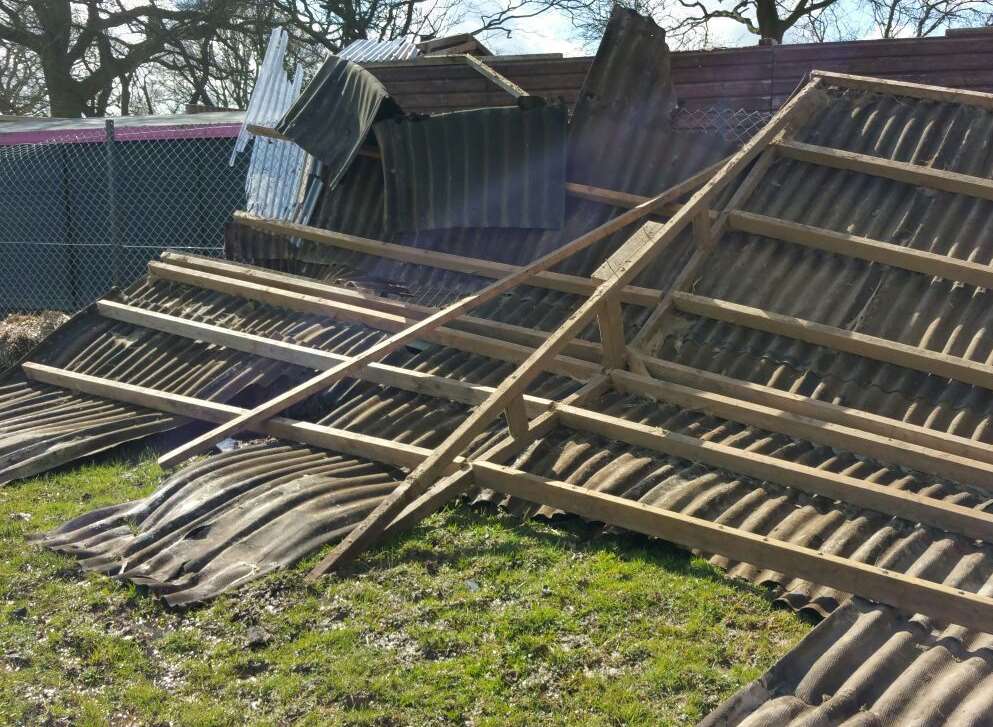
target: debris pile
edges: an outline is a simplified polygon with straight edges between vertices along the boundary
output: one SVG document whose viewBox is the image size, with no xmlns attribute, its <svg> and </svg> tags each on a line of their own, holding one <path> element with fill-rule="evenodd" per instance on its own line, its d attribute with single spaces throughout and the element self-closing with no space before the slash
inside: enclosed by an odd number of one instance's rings
<svg viewBox="0 0 993 727">
<path fill-rule="evenodd" d="M 5 382 L 0 401 L 5 441 L 4 481 L 36 472 L 103 447 L 195 421 L 208 423 L 160 461 L 172 467 L 242 431 L 268 435 L 262 442 L 184 464 L 145 500 L 89 513 L 40 538 L 47 546 L 77 555 L 85 567 L 140 582 L 174 605 L 203 600 L 334 543 L 310 577 L 317 578 L 464 493 L 528 514 L 562 511 L 662 538 L 709 555 L 734 576 L 773 586 L 792 607 L 833 615 L 769 674 L 712 716 L 713 724 L 773 724 L 815 718 L 822 695 L 833 695 L 830 719 L 857 718 L 863 706 L 838 679 L 813 691 L 794 673 L 822 657 L 904 687 L 906 676 L 868 659 L 854 633 L 871 624 L 881 651 L 898 630 L 928 652 L 954 647 L 983 663 L 993 623 L 993 514 L 988 513 L 993 483 L 993 371 L 990 354 L 993 217 L 993 95 L 816 71 L 762 128 L 741 145 L 725 134 L 674 127 L 668 52 L 660 29 L 632 12 L 616 9 L 567 128 L 557 104 L 518 95 L 515 108 L 423 118 L 362 108 L 324 108 L 334 73 L 322 73 L 291 116 L 306 120 L 313 102 L 327 118 L 351 111 L 361 118 L 324 168 L 320 198 L 308 226 L 236 212 L 223 261 L 170 253 L 149 265 L 149 278 L 67 323 Z M 942 712 L 967 722 L 979 703 L 967 690 Z M 356 66 L 338 75 L 361 88 L 364 70 Z M 864 701 L 888 716 L 900 714 L 881 699 Z M 491 168 L 501 158 L 525 169 Z"/>
</svg>

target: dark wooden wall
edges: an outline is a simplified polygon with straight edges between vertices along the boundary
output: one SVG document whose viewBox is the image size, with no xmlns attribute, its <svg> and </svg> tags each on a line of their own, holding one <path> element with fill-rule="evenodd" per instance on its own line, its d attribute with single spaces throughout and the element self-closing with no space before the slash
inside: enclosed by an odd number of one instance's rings
<svg viewBox="0 0 993 727">
<path fill-rule="evenodd" d="M 672 54 L 673 76 L 680 101 L 690 108 L 725 106 L 736 109 L 771 111 L 778 107 L 812 68 L 993 92 L 993 35 L 979 33 L 920 39 L 881 40 L 739 48 L 713 51 L 676 52 Z M 469 67 L 458 65 L 439 65 L 426 58 L 419 61 L 369 66 L 406 110 L 428 112 L 510 104 L 513 100 Z M 592 58 L 502 58 L 497 56 L 485 59 L 494 68 L 531 93 L 574 102 Z"/>
</svg>

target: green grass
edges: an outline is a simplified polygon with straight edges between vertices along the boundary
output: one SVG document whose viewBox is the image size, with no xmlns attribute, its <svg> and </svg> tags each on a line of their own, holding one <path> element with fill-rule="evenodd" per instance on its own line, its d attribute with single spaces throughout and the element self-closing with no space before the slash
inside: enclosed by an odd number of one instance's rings
<svg viewBox="0 0 993 727">
<path fill-rule="evenodd" d="M 301 576 L 318 557 L 193 609 L 173 611 L 132 585 L 80 572 L 73 560 L 24 543 L 24 534 L 49 529 L 84 511 L 148 494 L 161 476 L 150 455 L 132 460 L 88 464 L 0 489 L 0 724 L 162 725 L 323 724 L 401 725 L 442 724 L 507 725 L 540 724 L 692 724 L 786 653 L 810 626 L 792 613 L 772 606 L 765 591 L 728 580 L 706 562 L 664 544 L 634 536 L 603 535 L 581 523 L 520 522 L 508 516 L 457 507 L 434 516 L 406 538 L 386 544 L 340 576 L 306 587 Z"/>
</svg>

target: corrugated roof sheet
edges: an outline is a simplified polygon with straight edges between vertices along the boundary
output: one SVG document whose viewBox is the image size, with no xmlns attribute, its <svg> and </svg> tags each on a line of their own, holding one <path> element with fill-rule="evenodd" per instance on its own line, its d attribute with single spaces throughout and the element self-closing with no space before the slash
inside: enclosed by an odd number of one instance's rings
<svg viewBox="0 0 993 727">
<path fill-rule="evenodd" d="M 236 233 L 228 242 L 246 258 L 257 254 L 273 260 L 273 265 L 325 280 L 349 280 L 351 285 L 379 290 L 419 303 L 437 305 L 479 285 L 478 278 L 349 255 L 305 244 L 299 248 L 284 240 L 254 239 Z M 128 293 L 128 299 L 145 307 L 280 338 L 340 352 L 353 352 L 379 334 L 319 317 L 303 316 L 225 296 L 157 282 Z M 387 388 L 346 382 L 336 387 L 327 398 L 313 401 L 309 418 L 356 431 L 371 431 L 403 441 L 429 446 L 440 441 L 465 415 L 465 406 Z M 604 178 L 625 180 L 631 192 L 656 191 L 723 156 L 735 143 L 723 137 L 687 131 L 675 137 L 662 133 L 644 139 L 599 137 L 618 152 L 602 164 Z M 567 205 L 567 225 L 562 231 L 461 230 L 403 237 L 406 243 L 523 262 L 613 216 L 616 209 L 572 198 Z M 326 193 L 321 213 L 349 223 L 334 227 L 350 231 L 382 224 L 382 173 L 378 161 L 359 157 L 337 190 Z M 512 371 L 513 364 L 430 344 L 417 354 L 396 354 L 391 362 L 475 383 L 496 385 Z M 481 316 L 549 329 L 560 323 L 577 304 L 576 296 L 526 287 L 492 302 L 478 312 Z M 644 104 L 672 108 L 670 89 L 648 76 L 629 77 L 618 63 L 616 75 L 597 76 L 596 84 L 628 86 L 629 95 L 641 94 Z M 194 560 L 181 579 L 189 584 L 213 570 L 212 561 L 234 546 L 234 541 Z M 577 382 L 549 375 L 536 384 L 536 390 L 559 398 L 577 387 Z M 622 240 L 620 236 L 572 264 L 578 269 L 595 267 Z M 204 599 L 230 585 L 231 580 L 205 578 L 188 592 Z M 634 154 L 638 144 L 660 161 L 646 169 L 625 162 L 626 149 Z M 166 569 L 142 576 L 159 579 L 162 588 L 179 576 Z M 293 552 L 296 533 L 288 531 L 277 547 Z M 205 523 L 227 518 L 226 508 L 220 502 Z M 658 63 L 666 63 L 666 50 L 659 38 L 656 53 Z M 183 537 L 163 549 L 192 547 Z M 503 426 L 498 422 L 483 441 L 500 435 Z M 645 317 L 647 311 L 630 307 L 628 316 Z M 116 327 L 116 336 L 133 335 L 128 327 Z M 91 550 L 90 536 L 81 530 L 79 538 Z M 161 356 L 171 347 L 167 337 L 163 337 Z M 213 353 L 201 359 L 213 365 Z M 291 367 L 279 367 L 289 377 Z"/>
<path fill-rule="evenodd" d="M 341 58 L 360 63 L 407 60 L 418 56 L 420 52 L 416 44 L 408 42 L 403 39 L 389 40 L 391 41 L 362 39 L 351 43 L 337 54 Z"/>
<path fill-rule="evenodd" d="M 276 129 L 325 164 L 329 170 L 329 187 L 333 187 L 352 161 L 375 121 L 399 113 L 399 108 L 379 81 L 373 76 L 355 63 L 330 54 L 322 67 L 281 119 Z"/>
<path fill-rule="evenodd" d="M 563 225 L 566 175 L 566 109 L 560 105 L 549 105 L 529 97 L 516 107 L 481 109 L 424 117 L 395 118 L 377 123 L 373 128 L 382 156 L 384 186 L 384 227 L 395 232 L 469 227 L 558 229 Z"/>
<path fill-rule="evenodd" d="M 857 727 L 904 725 L 919 727 L 983 727 L 990 724 L 993 710 L 993 644 L 988 636 L 978 639 L 959 630 L 935 630 L 894 610 L 856 598 L 835 612 L 763 676 L 747 686 L 700 723 L 700 727 L 810 727 L 822 725 Z"/>
<path fill-rule="evenodd" d="M 313 160 L 304 149 L 291 142 L 262 137 L 254 137 L 249 168 L 246 177 L 246 210 L 255 214 L 278 219 L 290 220 L 296 211 L 305 175 Z M 255 87 L 249 102 L 243 125 L 230 160 L 232 166 L 238 154 L 243 153 L 253 136 L 247 129 L 247 125 L 273 126 L 280 120 L 300 93 L 303 80 L 302 66 L 297 65 L 291 78 L 282 70 L 289 36 L 283 28 L 275 28 L 272 32 Z"/>
</svg>

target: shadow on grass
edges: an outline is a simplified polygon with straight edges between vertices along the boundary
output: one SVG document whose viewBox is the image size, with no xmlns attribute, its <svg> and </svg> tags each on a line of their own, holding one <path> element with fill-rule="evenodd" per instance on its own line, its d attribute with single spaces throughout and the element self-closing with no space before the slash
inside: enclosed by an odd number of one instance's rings
<svg viewBox="0 0 993 727">
<path fill-rule="evenodd" d="M 658 538 L 603 526 L 572 515 L 558 515 L 553 518 L 522 518 L 488 504 L 456 504 L 444 509 L 445 522 L 439 525 L 423 522 L 408 532 L 395 534 L 337 572 L 336 577 L 346 579 L 351 576 L 375 572 L 387 562 L 392 565 L 404 562 L 423 565 L 430 574 L 443 566 L 457 567 L 463 560 L 493 555 L 514 564 L 535 545 L 567 548 L 571 551 L 587 554 L 610 553 L 625 563 L 663 570 L 671 575 L 702 580 L 745 594 L 758 596 L 774 607 L 791 610 L 786 603 L 778 599 L 778 590 L 729 576 L 724 570 L 680 546 Z M 477 528 L 481 526 L 495 526 L 508 529 L 519 537 L 496 542 L 433 548 L 423 544 L 438 527 L 447 530 Z M 804 610 L 795 613 L 805 622 L 814 625 L 822 619 L 817 614 Z M 296 567 L 305 573 L 323 552 L 308 557 Z"/>
</svg>

